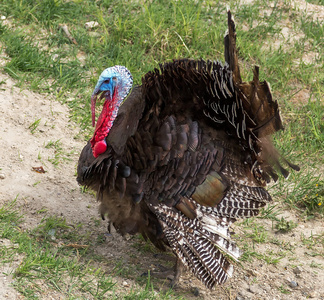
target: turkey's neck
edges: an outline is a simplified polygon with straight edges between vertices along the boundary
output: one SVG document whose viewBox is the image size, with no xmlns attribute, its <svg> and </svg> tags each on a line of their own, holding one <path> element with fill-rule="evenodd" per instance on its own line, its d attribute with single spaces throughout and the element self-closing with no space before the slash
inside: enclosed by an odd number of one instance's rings
<svg viewBox="0 0 324 300">
<path fill-rule="evenodd" d="M 107 149 L 107 144 L 105 139 L 113 125 L 113 123 L 117 115 L 119 107 L 118 95 L 117 88 L 116 88 L 112 97 L 110 101 L 106 99 L 101 113 L 98 119 L 93 137 L 90 141 L 94 157 L 98 157 L 100 154 L 104 153 Z"/>
</svg>

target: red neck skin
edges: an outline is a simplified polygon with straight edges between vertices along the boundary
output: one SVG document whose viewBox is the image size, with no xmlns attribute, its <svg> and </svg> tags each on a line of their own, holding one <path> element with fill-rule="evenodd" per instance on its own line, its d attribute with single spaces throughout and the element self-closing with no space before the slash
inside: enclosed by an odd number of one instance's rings
<svg viewBox="0 0 324 300">
<path fill-rule="evenodd" d="M 110 102 L 107 98 L 104 103 L 102 111 L 98 119 L 93 137 L 90 141 L 94 157 L 96 158 L 107 150 L 107 144 L 105 140 L 113 124 L 114 119 L 116 118 L 117 112 L 115 112 L 117 105 L 118 99 L 116 89 Z"/>
</svg>

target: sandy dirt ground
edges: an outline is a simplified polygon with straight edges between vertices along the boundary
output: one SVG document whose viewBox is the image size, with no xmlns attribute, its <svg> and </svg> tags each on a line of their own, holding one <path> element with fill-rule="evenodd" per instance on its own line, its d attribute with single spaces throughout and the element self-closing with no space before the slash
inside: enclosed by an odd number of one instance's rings
<svg viewBox="0 0 324 300">
<path fill-rule="evenodd" d="M 77 138 L 79 131 L 78 126 L 70 121 L 68 108 L 52 98 L 15 87 L 15 82 L 5 74 L 0 73 L 0 143 L 0 206 L 15 199 L 20 210 L 24 215 L 23 229 L 31 229 L 38 225 L 44 215 L 36 213 L 41 209 L 45 209 L 47 215 L 63 216 L 71 225 L 80 222 L 91 225 L 94 218 L 99 218 L 96 201 L 94 195 L 82 194 L 76 180 L 76 167 L 79 154 L 85 143 L 81 138 Z M 235 276 L 224 285 L 210 292 L 189 274 L 184 275 L 177 290 L 179 294 L 184 293 L 188 299 L 295 299 L 324 299 L 324 260 L 319 256 L 312 256 L 306 245 L 301 242 L 301 234 L 307 237 L 323 233 L 323 224 L 321 220 L 303 222 L 292 212 L 286 211 L 284 217 L 298 223 L 297 227 L 287 234 L 278 234 L 272 227 L 271 220 L 257 220 L 267 228 L 269 235 L 294 246 L 289 252 L 276 266 L 257 260 L 236 267 Z M 97 253 L 108 257 L 122 258 L 125 264 L 138 264 L 143 273 L 155 259 L 151 253 L 145 254 L 139 252 L 136 261 L 129 254 L 129 244 L 133 241 L 127 241 L 116 234 L 96 249 Z M 10 285 L 13 279 L 11 273 L 19 264 L 22 258 L 18 257 L 13 263 L 0 266 L 0 299 L 25 299 Z M 61 144 L 63 154 L 57 167 L 47 159 L 55 159 L 55 149 L 44 147 L 52 141 Z M 255 245 L 255 250 L 261 253 L 270 250 L 279 251 L 281 246 L 267 243 Z M 92 229 L 94 238 L 106 232 L 106 224 Z M 42 299 L 66 299 L 61 295 L 51 293 Z M 40 119 L 37 129 L 32 134 L 30 125 Z M 0 240 L 0 246 L 13 247 L 8 240 Z M 41 167 L 47 172 L 43 174 L 33 171 L 33 167 Z M 324 15 L 322 7 L 315 11 L 321 19 Z M 132 280 L 126 279 L 130 288 L 136 284 Z M 242 228 L 236 226 L 235 230 L 238 234 Z M 281 292 L 283 288 L 291 293 L 285 294 Z M 116 282 L 126 280 L 117 277 Z M 296 5 L 305 3 L 296 0 Z M 133 247 L 132 252 L 137 251 Z"/>
</svg>

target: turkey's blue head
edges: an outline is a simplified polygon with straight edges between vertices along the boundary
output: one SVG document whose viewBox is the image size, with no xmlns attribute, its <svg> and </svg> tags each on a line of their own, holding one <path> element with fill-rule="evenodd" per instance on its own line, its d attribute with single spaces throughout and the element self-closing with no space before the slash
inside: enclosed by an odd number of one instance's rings
<svg viewBox="0 0 324 300">
<path fill-rule="evenodd" d="M 91 140 L 91 146 L 94 157 L 97 157 L 106 151 L 107 147 L 106 138 L 110 130 L 117 115 L 120 105 L 129 93 L 133 83 L 133 79 L 131 74 L 127 68 L 119 65 L 105 69 L 101 74 L 91 97 L 92 125 L 95 126 L 95 107 L 98 96 L 100 100 L 104 98 L 105 100 L 102 111 L 99 117 L 96 125 L 94 134 Z"/>
</svg>

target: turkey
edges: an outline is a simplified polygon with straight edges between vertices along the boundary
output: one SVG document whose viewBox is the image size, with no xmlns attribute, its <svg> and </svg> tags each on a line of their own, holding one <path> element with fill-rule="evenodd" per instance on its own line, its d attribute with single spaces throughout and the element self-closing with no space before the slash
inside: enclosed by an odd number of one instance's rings
<svg viewBox="0 0 324 300">
<path fill-rule="evenodd" d="M 184 265 L 209 288 L 225 282 L 233 273 L 233 264 L 242 254 L 230 237 L 230 225 L 238 219 L 255 216 L 272 198 L 264 188 L 271 179 L 278 180 L 278 171 L 287 177 L 289 173 L 282 165 L 298 170 L 298 166 L 292 164 L 278 154 L 270 139 L 270 135 L 282 128 L 278 105 L 272 98 L 268 82 L 259 82 L 259 68 L 255 66 L 252 82 L 242 82 L 237 57 L 235 24 L 228 10 L 228 29 L 224 39 L 225 47 L 225 63 L 200 60 L 181 59 L 162 64 L 159 68 L 143 76 L 141 86 L 135 86 L 130 93 L 133 82 L 130 72 L 123 66 L 116 66 L 103 70 L 91 97 L 93 126 L 95 123 L 95 101 L 104 99 L 103 108 L 95 126 L 94 135 L 81 152 L 78 164 L 78 183 L 96 191 L 102 217 L 108 216 L 109 221 L 121 235 L 139 233 L 161 250 L 172 250 L 177 258 L 174 284 L 178 280 Z"/>
</svg>

